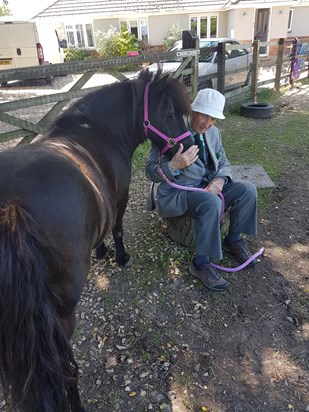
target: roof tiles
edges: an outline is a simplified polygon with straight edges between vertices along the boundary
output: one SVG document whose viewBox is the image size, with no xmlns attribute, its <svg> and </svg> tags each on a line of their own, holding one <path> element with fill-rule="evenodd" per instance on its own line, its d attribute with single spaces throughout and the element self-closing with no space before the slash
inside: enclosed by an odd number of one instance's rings
<svg viewBox="0 0 309 412">
<path fill-rule="evenodd" d="M 163 13 L 184 12 L 190 12 L 207 10 L 222 9 L 232 5 L 243 6 L 262 4 L 272 4 L 281 3 L 294 4 L 298 1 L 288 0 L 104 0 L 57 0 L 49 6 L 36 15 L 35 18 L 48 17 L 87 15 L 116 16 L 129 14 L 150 15 Z M 301 0 L 307 2 L 309 0 Z"/>
</svg>

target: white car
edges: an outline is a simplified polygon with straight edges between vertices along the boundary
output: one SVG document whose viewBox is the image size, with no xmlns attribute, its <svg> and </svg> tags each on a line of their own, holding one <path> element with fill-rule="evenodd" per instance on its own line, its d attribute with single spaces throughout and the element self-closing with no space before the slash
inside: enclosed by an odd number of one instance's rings
<svg viewBox="0 0 309 412">
<path fill-rule="evenodd" d="M 226 72 L 236 69 L 243 69 L 242 71 L 235 73 L 229 74 L 225 76 L 225 92 L 247 84 L 249 80 L 250 71 L 250 67 L 252 60 L 252 53 L 248 49 L 240 47 L 232 50 L 226 50 L 226 55 L 225 68 Z M 198 66 L 199 89 L 217 87 L 217 78 L 209 79 L 205 79 L 205 75 L 217 74 L 217 51 L 204 53 L 200 54 Z M 238 40 L 225 38 L 212 38 L 208 39 L 200 39 L 199 45 L 200 49 L 213 47 L 217 47 L 219 42 L 224 42 L 227 46 L 240 44 Z M 163 72 L 175 72 L 182 62 L 182 58 L 176 58 L 175 60 L 163 61 L 159 63 L 163 70 Z M 182 41 L 178 40 L 170 50 L 171 51 L 182 50 Z M 151 71 L 157 71 L 158 64 L 154 63 L 148 67 Z"/>
</svg>

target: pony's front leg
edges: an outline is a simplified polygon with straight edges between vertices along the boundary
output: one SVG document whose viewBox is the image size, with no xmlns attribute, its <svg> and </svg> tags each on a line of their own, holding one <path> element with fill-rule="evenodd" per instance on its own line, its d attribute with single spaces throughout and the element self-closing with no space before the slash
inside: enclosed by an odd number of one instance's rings
<svg viewBox="0 0 309 412">
<path fill-rule="evenodd" d="M 118 265 L 128 267 L 132 265 L 133 261 L 130 256 L 130 255 L 126 253 L 123 242 L 123 218 L 126 208 L 128 200 L 128 190 L 125 190 L 121 196 L 120 196 L 116 206 L 116 213 L 115 222 L 112 231 L 114 241 L 116 250 L 116 262 Z"/>
</svg>

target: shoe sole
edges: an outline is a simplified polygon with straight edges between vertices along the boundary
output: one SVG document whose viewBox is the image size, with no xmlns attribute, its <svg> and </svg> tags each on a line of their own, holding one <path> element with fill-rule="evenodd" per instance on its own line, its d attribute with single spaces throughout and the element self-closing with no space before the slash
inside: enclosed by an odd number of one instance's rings
<svg viewBox="0 0 309 412">
<path fill-rule="evenodd" d="M 222 285 L 222 287 L 220 288 L 216 288 L 211 286 L 207 284 L 195 273 L 193 267 L 192 269 L 192 265 L 190 265 L 189 268 L 189 273 L 194 277 L 198 279 L 202 282 L 204 286 L 213 291 L 219 292 L 223 292 L 229 287 L 229 283 L 230 282 L 226 281 L 226 284 Z"/>
</svg>

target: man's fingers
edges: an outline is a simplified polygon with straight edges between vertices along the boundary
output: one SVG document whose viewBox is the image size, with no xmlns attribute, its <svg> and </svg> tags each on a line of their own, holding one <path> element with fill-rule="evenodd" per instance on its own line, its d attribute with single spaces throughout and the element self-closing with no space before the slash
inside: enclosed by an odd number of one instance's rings
<svg viewBox="0 0 309 412">
<path fill-rule="evenodd" d="M 220 193 L 221 192 L 220 187 L 215 183 L 217 182 L 212 181 L 210 182 L 209 183 L 207 187 L 207 191 L 211 193 L 216 195 Z"/>
<path fill-rule="evenodd" d="M 176 154 L 177 155 L 181 154 L 183 151 L 183 145 L 184 144 L 180 143 L 179 148 Z"/>
</svg>

